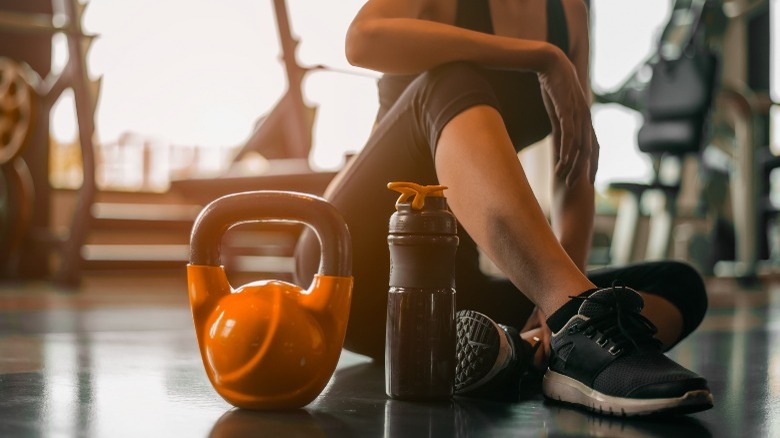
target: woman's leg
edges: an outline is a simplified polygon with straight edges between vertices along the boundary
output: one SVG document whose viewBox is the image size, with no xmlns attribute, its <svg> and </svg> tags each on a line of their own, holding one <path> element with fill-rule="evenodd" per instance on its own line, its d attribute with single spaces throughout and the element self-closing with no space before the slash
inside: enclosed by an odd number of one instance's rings
<svg viewBox="0 0 780 438">
<path fill-rule="evenodd" d="M 645 303 L 642 313 L 658 327 L 658 338 L 669 348 L 692 331 L 700 322 L 706 309 L 706 295 L 701 278 L 690 266 L 676 262 L 647 263 L 596 271 L 585 277 L 573 264 L 553 234 L 527 182 L 521 166 L 516 159 L 500 115 L 493 107 L 473 107 L 456 117 L 443 129 L 436 152 L 436 164 L 440 182 L 448 187 L 448 202 L 456 215 L 480 246 L 509 278 L 548 316 L 574 296 L 593 287 L 610 287 L 613 280 L 620 279 L 628 286 L 640 291 Z M 491 317 L 502 309 L 484 312 Z"/>
<path fill-rule="evenodd" d="M 353 237 L 355 286 L 346 347 L 374 357 L 381 357 L 384 346 L 384 313 L 386 309 L 387 278 L 389 269 L 386 239 L 387 221 L 392 213 L 395 195 L 384 187 L 391 180 L 408 180 L 426 184 L 438 183 L 431 160 L 431 142 L 437 140 L 436 134 L 440 129 L 443 143 L 448 141 L 446 137 L 466 129 L 459 144 L 466 144 L 465 139 L 473 139 L 473 153 L 481 155 L 492 137 L 498 136 L 508 145 L 502 123 L 494 119 L 492 129 L 471 129 L 458 119 L 448 120 L 450 116 L 469 108 L 480 112 L 491 110 L 494 103 L 489 84 L 483 80 L 478 70 L 465 64 L 453 64 L 421 77 L 382 121 L 359 156 L 333 181 L 326 195 L 345 215 Z M 476 310 L 486 314 L 498 322 L 518 328 L 522 327 L 534 305 L 510 281 L 485 275 L 479 270 L 478 252 L 473 240 L 461 227 L 461 243 L 458 250 L 457 271 L 457 308 Z M 314 235 L 307 233 L 301 241 L 298 252 L 298 282 L 310 281 L 318 266 L 319 248 Z M 524 230 L 514 234 L 508 231 L 493 230 L 504 251 L 533 246 L 535 233 Z M 657 317 L 671 314 L 661 311 L 651 313 L 650 317 L 659 327 L 661 332 L 677 332 L 673 324 L 668 324 Z M 516 210 L 533 212 L 538 209 L 536 201 L 526 186 L 522 200 L 525 205 Z M 578 287 L 560 287 L 563 297 L 577 294 L 588 282 Z M 506 154 L 506 163 L 519 169 L 519 176 L 524 179 L 515 154 Z M 662 300 L 657 307 L 650 296 L 645 309 L 664 308 L 668 303 Z M 546 279 L 558 280 L 560 272 L 547 270 Z M 472 169 L 472 161 L 466 156 L 456 161 Z M 544 249 L 530 259 L 539 260 L 550 254 Z M 457 198 L 456 187 L 446 193 L 449 198 Z M 479 187 L 497 186 L 489 181 L 480 181 Z M 509 243 L 511 235 L 519 235 L 521 242 Z M 539 281 L 538 290 L 553 288 Z M 536 223 L 540 223 L 541 211 L 536 211 Z M 527 259 L 527 255 L 517 254 L 516 260 Z M 609 271 L 604 271 L 597 278 L 604 278 Z M 512 191 L 504 182 L 499 186 Z M 514 225 L 521 228 L 522 221 L 518 220 Z M 553 247 L 562 252 L 555 240 Z M 474 103 L 485 103 L 476 109 Z M 609 286 L 603 280 L 598 286 Z"/>
<path fill-rule="evenodd" d="M 630 289 L 617 287 L 592 291 L 596 287 L 578 268 L 559 243 L 538 204 L 515 153 L 499 112 L 495 108 L 483 105 L 470 108 L 458 114 L 443 129 L 435 151 L 435 163 L 439 181 L 449 187 L 448 200 L 453 212 L 475 241 L 516 286 L 525 293 L 547 317 L 547 324 L 553 332 L 549 342 L 542 341 L 550 350 L 550 361 L 543 380 L 543 393 L 548 399 L 575 404 L 602 412 L 626 415 L 641 415 L 668 412 L 694 412 L 712 408 L 712 398 L 706 380 L 669 359 L 659 350 L 651 329 L 637 312 L 643 304 L 642 299 Z M 500 327 L 494 325 L 494 342 L 486 343 L 489 338 L 482 336 L 474 342 L 469 338 L 490 329 L 489 321 L 474 315 L 473 320 L 480 320 L 479 329 L 471 329 L 476 325 L 464 320 L 466 339 L 463 357 L 469 362 L 457 373 L 465 383 L 461 391 L 470 394 L 488 389 L 515 371 L 512 360 L 503 360 Z M 480 352 L 497 346 L 499 352 L 492 361 L 483 361 Z M 659 301 L 650 303 L 650 310 L 666 303 Z M 510 348 L 512 357 L 517 357 L 515 348 Z"/>
<path fill-rule="evenodd" d="M 379 122 L 363 150 L 332 182 L 325 195 L 344 215 L 352 237 L 354 286 L 352 304 L 345 343 L 345 348 L 379 359 L 384 356 L 385 322 L 389 273 L 389 254 L 387 244 L 388 220 L 393 212 L 397 195 L 387 189 L 386 184 L 391 181 L 411 181 L 421 184 L 438 184 L 433 159 L 431 145 L 436 143 L 443 126 L 459 113 L 476 105 L 497 105 L 497 100 L 490 85 L 478 69 L 467 64 L 454 63 L 421 75 L 411 84 L 397 102 Z M 478 254 L 473 241 L 461 231 L 461 243 L 458 250 L 456 287 L 458 307 L 470 306 L 490 312 L 501 322 L 520 326 L 531 310 L 530 302 L 512 286 L 504 282 L 493 284 L 478 268 Z M 313 233 L 305 233 L 299 243 L 297 253 L 297 281 L 303 285 L 312 278 L 319 265 L 319 246 Z"/>
<path fill-rule="evenodd" d="M 440 183 L 449 187 L 447 192 L 448 202 L 454 213 L 478 245 L 514 284 L 521 290 L 548 316 L 568 302 L 571 297 L 595 287 L 568 256 L 557 240 L 530 187 L 498 111 L 491 106 L 476 106 L 458 114 L 442 130 L 435 154 L 436 168 Z"/>
<path fill-rule="evenodd" d="M 600 383 L 587 380 L 599 376 L 613 382 L 621 367 L 604 367 L 614 359 L 604 346 L 577 334 L 575 325 L 586 320 L 583 314 L 569 320 L 572 304 L 579 304 L 578 300 L 570 301 L 569 297 L 591 289 L 595 286 L 582 274 L 557 242 L 528 185 L 496 107 L 492 91 L 475 69 L 461 65 L 445 67 L 423 75 L 412 85 L 380 123 L 365 149 L 330 187 L 326 196 L 344 214 L 353 236 L 355 288 L 345 347 L 378 358 L 383 355 L 388 271 L 387 220 L 392 213 L 394 196 L 384 188 L 389 180 L 411 180 L 423 184 L 442 183 L 450 186 L 447 195 L 451 207 L 463 225 L 503 271 L 548 315 L 566 316 L 559 325 L 569 327 L 553 337 L 557 366 L 551 377 L 565 382 L 567 371 L 560 366 L 567 361 L 561 354 L 573 353 L 568 361 L 578 364 L 576 373 L 585 373 L 584 381 L 598 390 Z M 641 385 L 658 393 L 670 394 L 687 403 L 689 391 L 696 392 L 696 409 L 706 408 L 708 392 L 704 381 L 658 353 L 653 371 Z M 478 305 L 494 300 L 510 312 L 516 305 L 500 301 L 494 290 L 465 287 L 470 283 L 458 278 L 459 301 L 471 299 Z M 316 270 L 319 252 L 315 240 L 309 235 L 302 238 L 298 273 L 309 279 Z M 613 314 L 601 304 L 612 300 L 631 301 L 631 291 L 607 290 L 592 298 L 589 312 L 599 312 L 599 322 Z M 567 342 L 582 343 L 583 349 L 564 350 Z M 622 410 L 621 401 L 636 398 L 619 393 L 616 406 Z M 663 383 L 671 373 L 676 373 L 677 385 Z M 597 358 L 584 352 L 604 349 Z M 638 382 L 625 382 L 625 391 Z"/>
</svg>

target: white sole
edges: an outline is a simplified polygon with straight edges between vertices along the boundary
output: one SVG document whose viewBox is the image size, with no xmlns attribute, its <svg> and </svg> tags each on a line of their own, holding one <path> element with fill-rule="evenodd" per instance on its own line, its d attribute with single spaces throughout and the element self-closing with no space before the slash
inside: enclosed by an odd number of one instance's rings
<svg viewBox="0 0 780 438">
<path fill-rule="evenodd" d="M 543 378 L 543 392 L 546 397 L 551 400 L 579 405 L 597 413 L 622 416 L 634 416 L 670 413 L 690 413 L 705 410 L 712 407 L 713 401 L 711 393 L 706 390 L 700 390 L 690 391 L 679 397 L 652 399 L 633 399 L 610 396 L 599 392 L 574 379 L 548 369 Z"/>
</svg>

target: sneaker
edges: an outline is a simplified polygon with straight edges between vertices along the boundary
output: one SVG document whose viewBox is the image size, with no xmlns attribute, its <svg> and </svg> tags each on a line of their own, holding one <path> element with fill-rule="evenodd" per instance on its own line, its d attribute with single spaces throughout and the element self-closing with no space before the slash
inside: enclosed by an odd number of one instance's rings
<svg viewBox="0 0 780 438">
<path fill-rule="evenodd" d="M 702 411 L 713 407 L 713 399 L 705 379 L 678 364 L 663 354 L 660 342 L 654 338 L 656 327 L 639 313 L 644 304 L 640 294 L 626 287 L 619 286 L 596 291 L 583 301 L 577 315 L 573 316 L 559 332 L 553 334 L 551 341 L 551 355 L 549 367 L 543 378 L 543 393 L 548 399 L 580 406 L 604 414 L 628 416 L 659 414 L 680 414 Z"/>
<path fill-rule="evenodd" d="M 495 323 L 491 318 L 479 312 L 471 310 L 461 310 L 456 315 L 456 326 L 457 330 L 455 388 L 455 395 L 503 401 L 516 401 L 520 393 L 520 385 L 522 378 L 531 368 L 532 358 L 539 343 L 533 346 L 521 339 L 516 329 Z"/>
</svg>

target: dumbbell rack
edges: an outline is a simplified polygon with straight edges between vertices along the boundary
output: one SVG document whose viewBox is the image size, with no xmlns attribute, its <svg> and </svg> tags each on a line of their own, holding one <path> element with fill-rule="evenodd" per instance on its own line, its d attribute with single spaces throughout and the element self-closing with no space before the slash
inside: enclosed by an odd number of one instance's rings
<svg viewBox="0 0 780 438">
<path fill-rule="evenodd" d="M 77 0 L 63 0 L 59 3 L 63 8 L 64 20 L 55 21 L 55 15 L 37 14 L 23 14 L 0 11 L 0 30 L 22 33 L 34 33 L 48 35 L 63 34 L 67 38 L 68 60 L 61 73 L 48 75 L 44 78 L 34 78 L 33 83 L 36 94 L 49 108 L 61 95 L 66 89 L 71 88 L 74 94 L 79 137 L 81 147 L 83 176 L 82 185 L 78 192 L 77 201 L 71 219 L 68 233 L 64 236 L 48 236 L 41 238 L 36 244 L 51 245 L 59 257 L 59 265 L 54 275 L 55 282 L 62 285 L 72 286 L 78 283 L 80 278 L 81 250 L 91 223 L 91 208 L 94 202 L 96 192 L 95 169 L 95 159 L 93 139 L 95 131 L 94 115 L 100 88 L 100 79 L 94 80 L 89 79 L 86 63 L 86 57 L 95 36 L 84 33 L 81 24 L 84 11 L 89 3 L 81 3 Z"/>
</svg>

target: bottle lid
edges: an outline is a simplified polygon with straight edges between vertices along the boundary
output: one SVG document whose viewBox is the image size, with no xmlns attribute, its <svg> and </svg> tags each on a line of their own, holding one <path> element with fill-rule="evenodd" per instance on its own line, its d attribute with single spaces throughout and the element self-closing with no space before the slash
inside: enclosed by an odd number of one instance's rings
<svg viewBox="0 0 780 438">
<path fill-rule="evenodd" d="M 441 185 L 428 185 L 424 186 L 410 182 L 391 182 L 386 186 L 390 189 L 401 193 L 396 203 L 396 212 L 391 216 L 389 227 L 390 233 L 413 234 L 457 234 L 457 221 L 448 208 L 443 192 L 448 187 Z"/>
</svg>

